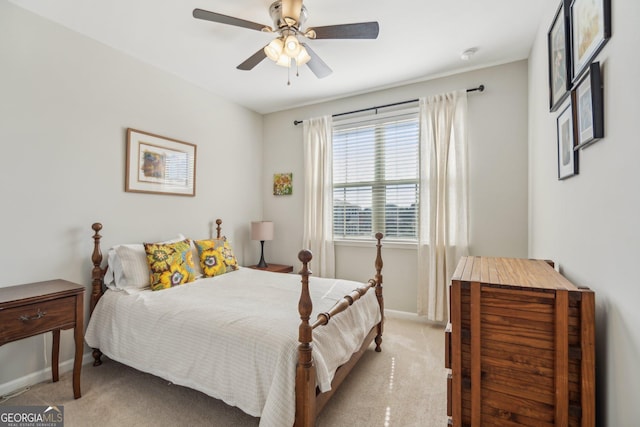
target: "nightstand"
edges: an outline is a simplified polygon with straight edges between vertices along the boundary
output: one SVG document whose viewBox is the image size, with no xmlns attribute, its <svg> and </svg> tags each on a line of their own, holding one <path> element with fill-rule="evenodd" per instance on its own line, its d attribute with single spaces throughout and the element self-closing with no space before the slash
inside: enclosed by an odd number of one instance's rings
<svg viewBox="0 0 640 427">
<path fill-rule="evenodd" d="M 52 382 L 57 382 L 59 378 L 58 370 L 60 339 L 60 330 L 74 328 L 75 352 L 73 374 L 73 386 L 74 398 L 81 398 L 80 381 L 83 347 L 84 306 L 83 299 L 85 288 L 81 285 L 58 279 L 54 280 L 0 288 L 0 346 L 18 340 L 48 332 L 52 332 L 53 336 L 52 355 Z"/>
<path fill-rule="evenodd" d="M 255 265 L 249 266 L 249 268 L 266 271 L 284 273 L 289 273 L 293 271 L 293 266 L 274 264 L 267 264 L 269 265 L 265 268 L 260 268 Z"/>
</svg>

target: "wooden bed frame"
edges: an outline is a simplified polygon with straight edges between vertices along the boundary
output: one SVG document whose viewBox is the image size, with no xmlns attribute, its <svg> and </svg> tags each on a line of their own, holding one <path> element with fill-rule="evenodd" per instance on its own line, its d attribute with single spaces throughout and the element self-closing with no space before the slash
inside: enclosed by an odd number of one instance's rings
<svg viewBox="0 0 640 427">
<path fill-rule="evenodd" d="M 301 276 L 301 295 L 299 300 L 298 309 L 301 321 L 299 328 L 298 360 L 296 370 L 295 398 L 296 402 L 295 427 L 310 427 L 315 425 L 317 416 L 369 346 L 375 340 L 375 351 L 380 353 L 384 320 L 384 305 L 382 287 L 383 278 L 381 273 L 383 265 L 381 250 L 382 233 L 377 233 L 375 267 L 376 273 L 374 278 L 341 299 L 327 313 L 320 313 L 314 323 L 309 322 L 313 307 L 309 289 L 309 275 L 313 273 L 307 268 L 313 254 L 307 250 L 300 250 L 298 257 L 302 263 Z M 321 393 L 316 385 L 316 374 L 312 351 L 313 329 L 329 324 L 332 317 L 345 310 L 374 287 L 381 314 L 381 321 L 370 330 L 360 347 L 345 364 L 337 369 L 329 391 Z M 94 231 L 94 246 L 91 258 L 93 263 L 92 276 L 92 291 L 90 301 L 90 314 L 105 290 L 103 284 L 106 267 L 101 267 L 103 259 L 100 246 L 102 223 L 95 223 L 91 226 Z M 100 366 L 102 354 L 99 349 L 93 349 L 94 366 Z M 221 219 L 216 219 L 217 238 L 221 238 Z"/>
</svg>

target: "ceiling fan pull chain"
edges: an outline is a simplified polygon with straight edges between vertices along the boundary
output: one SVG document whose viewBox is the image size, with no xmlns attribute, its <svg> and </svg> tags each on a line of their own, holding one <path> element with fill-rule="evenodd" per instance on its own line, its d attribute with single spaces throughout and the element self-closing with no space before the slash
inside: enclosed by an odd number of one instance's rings
<svg viewBox="0 0 640 427">
<path fill-rule="evenodd" d="M 287 85 L 289 86 L 291 85 L 290 80 L 290 67 L 287 67 L 288 78 Z"/>
</svg>

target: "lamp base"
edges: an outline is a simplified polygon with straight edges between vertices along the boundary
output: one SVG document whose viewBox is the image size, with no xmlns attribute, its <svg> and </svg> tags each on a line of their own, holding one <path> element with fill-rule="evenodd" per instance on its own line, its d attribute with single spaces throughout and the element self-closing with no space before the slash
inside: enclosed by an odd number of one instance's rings
<svg viewBox="0 0 640 427">
<path fill-rule="evenodd" d="M 264 240 L 262 240 L 261 243 L 261 257 L 259 262 L 257 265 L 258 268 L 267 268 L 268 266 L 264 258 Z"/>
</svg>

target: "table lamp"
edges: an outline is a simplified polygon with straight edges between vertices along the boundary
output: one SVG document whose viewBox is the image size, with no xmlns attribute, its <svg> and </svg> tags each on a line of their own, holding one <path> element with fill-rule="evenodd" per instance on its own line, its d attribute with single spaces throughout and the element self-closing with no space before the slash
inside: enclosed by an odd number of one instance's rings
<svg viewBox="0 0 640 427">
<path fill-rule="evenodd" d="M 251 240 L 259 240 L 261 243 L 261 255 L 259 263 L 257 265 L 258 268 L 265 268 L 268 266 L 264 258 L 264 242 L 268 240 L 273 240 L 274 229 L 274 225 L 272 221 L 253 221 L 251 224 Z"/>
</svg>

